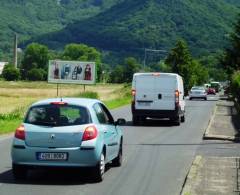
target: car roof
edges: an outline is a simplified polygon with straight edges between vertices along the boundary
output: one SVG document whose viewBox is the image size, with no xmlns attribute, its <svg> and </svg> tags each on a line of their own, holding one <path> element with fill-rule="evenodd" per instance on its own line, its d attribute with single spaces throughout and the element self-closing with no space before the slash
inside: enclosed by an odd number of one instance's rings
<svg viewBox="0 0 240 195">
<path fill-rule="evenodd" d="M 96 103 L 102 103 L 102 102 L 96 99 L 84 98 L 51 98 L 47 99 L 41 100 L 31 105 L 34 106 L 47 105 L 51 103 L 52 102 L 65 102 L 72 105 L 76 105 L 80 106 L 89 107 L 93 106 Z"/>
</svg>

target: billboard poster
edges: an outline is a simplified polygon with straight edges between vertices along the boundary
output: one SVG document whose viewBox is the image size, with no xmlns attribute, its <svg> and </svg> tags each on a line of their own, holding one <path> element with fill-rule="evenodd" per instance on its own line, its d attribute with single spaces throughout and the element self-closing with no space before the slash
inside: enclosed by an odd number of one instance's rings
<svg viewBox="0 0 240 195">
<path fill-rule="evenodd" d="M 73 61 L 49 60 L 48 77 L 48 82 L 53 83 L 63 83 L 82 84 L 95 84 L 95 62 L 91 62 Z"/>
</svg>

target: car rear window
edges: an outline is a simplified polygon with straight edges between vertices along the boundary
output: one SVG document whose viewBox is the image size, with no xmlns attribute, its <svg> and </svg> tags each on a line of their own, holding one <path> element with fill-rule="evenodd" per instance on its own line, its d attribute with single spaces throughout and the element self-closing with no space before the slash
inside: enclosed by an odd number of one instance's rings
<svg viewBox="0 0 240 195">
<path fill-rule="evenodd" d="M 206 90 L 202 87 L 192 87 L 192 90 Z"/>
<path fill-rule="evenodd" d="M 39 106 L 31 107 L 28 112 L 24 122 L 26 123 L 45 126 L 67 126 L 78 125 L 87 124 L 91 122 L 91 119 L 88 111 L 87 108 L 81 106 L 69 105 L 41 105 L 43 106 Z"/>
</svg>

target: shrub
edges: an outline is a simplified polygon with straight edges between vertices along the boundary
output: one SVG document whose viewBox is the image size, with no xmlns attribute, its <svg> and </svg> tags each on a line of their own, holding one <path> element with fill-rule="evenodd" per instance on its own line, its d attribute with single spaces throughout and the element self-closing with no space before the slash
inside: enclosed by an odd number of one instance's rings
<svg viewBox="0 0 240 195">
<path fill-rule="evenodd" d="M 239 102 L 240 100 L 240 71 L 236 72 L 235 72 L 232 77 L 232 87 L 231 85 L 233 95 L 238 99 Z"/>
<path fill-rule="evenodd" d="M 7 64 L 9 65 L 5 65 L 2 73 L 2 76 L 5 80 L 10 81 L 15 81 L 20 80 L 20 71 L 18 69 L 13 66 L 15 65 Z"/>
<path fill-rule="evenodd" d="M 85 92 L 83 92 L 77 95 L 77 97 L 88 98 L 95 99 L 99 99 L 99 96 L 97 92 L 87 91 Z"/>
<path fill-rule="evenodd" d="M 30 70 L 27 75 L 27 79 L 31 81 L 41 81 L 46 80 L 46 76 L 47 74 L 45 70 L 38 68 L 34 68 Z"/>
</svg>

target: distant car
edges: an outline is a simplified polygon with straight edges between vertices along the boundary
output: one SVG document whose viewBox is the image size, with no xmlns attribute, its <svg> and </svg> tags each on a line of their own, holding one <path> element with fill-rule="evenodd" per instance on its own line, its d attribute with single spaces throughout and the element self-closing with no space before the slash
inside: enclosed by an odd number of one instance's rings
<svg viewBox="0 0 240 195">
<path fill-rule="evenodd" d="M 29 109 L 24 120 L 23 124 L 16 129 L 15 135 L 12 146 L 12 164 L 13 174 L 16 179 L 22 179 L 26 178 L 29 169 L 37 167 L 93 167 L 95 179 L 102 182 L 105 169 L 105 164 L 111 161 L 116 166 L 121 166 L 122 160 L 122 153 L 123 135 L 119 126 L 125 123 L 125 119 L 119 119 L 115 122 L 109 111 L 103 103 L 98 100 L 78 98 L 57 98 L 44 100 L 33 104 Z"/>
<path fill-rule="evenodd" d="M 210 95 L 211 94 L 216 95 L 216 92 L 214 88 L 208 88 L 207 90 L 207 94 Z"/>
<path fill-rule="evenodd" d="M 196 99 L 202 99 L 207 100 L 207 93 L 204 87 L 200 86 L 196 86 L 192 87 L 189 93 L 189 100 L 191 100 L 195 98 Z"/>
</svg>

